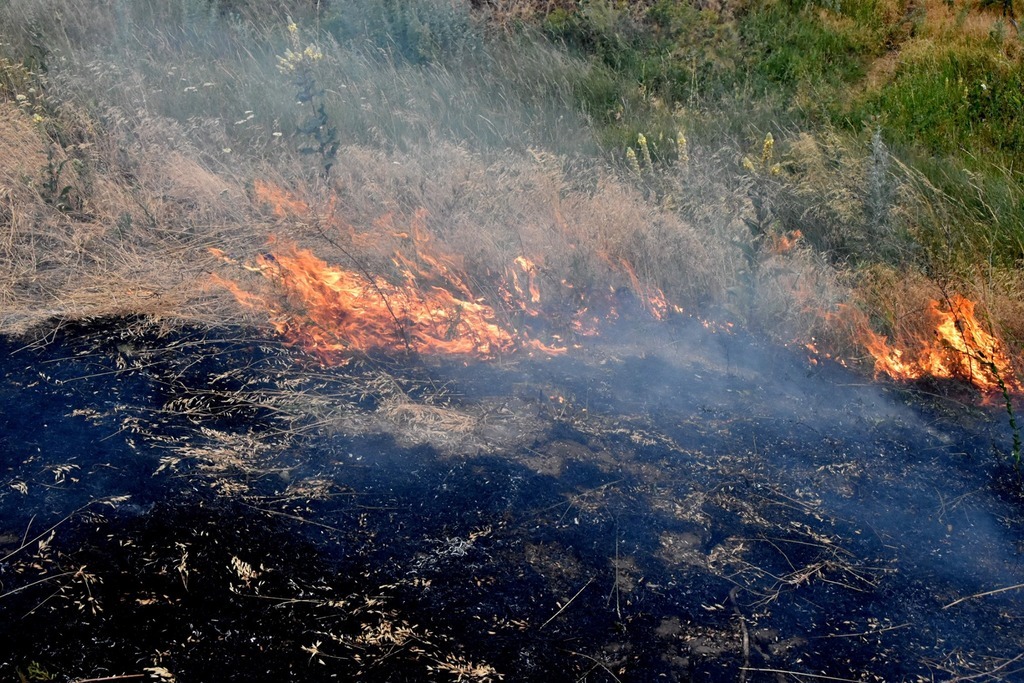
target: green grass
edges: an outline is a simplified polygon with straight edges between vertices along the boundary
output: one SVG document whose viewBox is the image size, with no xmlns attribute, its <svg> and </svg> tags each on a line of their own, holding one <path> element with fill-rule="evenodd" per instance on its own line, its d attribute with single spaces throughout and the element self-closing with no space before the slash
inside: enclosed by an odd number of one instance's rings
<svg viewBox="0 0 1024 683">
<path fill-rule="evenodd" d="M 959 46 L 940 49 L 902 63 L 893 80 L 880 90 L 865 95 L 853 110 L 856 118 L 878 117 L 893 139 L 913 141 L 930 152 L 963 157 L 970 167 L 980 168 L 983 164 L 971 163 L 971 154 L 991 153 L 1008 162 L 1024 160 L 1024 63 L 1013 64 L 987 46 Z"/>
<path fill-rule="evenodd" d="M 862 77 L 864 60 L 873 52 L 873 46 L 853 27 L 842 29 L 831 26 L 822 21 L 815 6 L 809 3 L 792 4 L 776 2 L 753 8 L 740 21 L 740 34 L 747 60 L 745 66 L 755 89 L 764 89 L 767 93 L 779 87 L 790 94 L 800 87 L 811 88 L 819 92 L 842 88 Z"/>
<path fill-rule="evenodd" d="M 643 132 L 652 140 L 682 126 L 694 142 L 710 147 L 754 148 L 765 132 L 774 131 L 781 144 L 804 136 L 843 135 L 850 158 L 835 163 L 850 168 L 866 162 L 868 143 L 877 130 L 907 174 L 902 181 L 893 176 L 888 181 L 903 188 L 893 230 L 920 240 L 916 247 L 895 250 L 912 256 L 913 265 L 965 273 L 974 264 L 1011 268 L 1024 258 L 1024 207 L 1021 198 L 1024 145 L 1024 63 L 997 22 L 988 36 L 976 39 L 958 32 L 977 9 L 962 7 L 953 28 L 942 28 L 923 5 L 915 9 L 879 0 L 812 2 L 800 0 L 751 0 L 719 13 L 698 10 L 688 3 L 659 1 L 638 12 L 610 0 L 581 4 L 579 11 L 547 14 L 546 29 L 573 51 L 598 65 L 575 91 L 581 106 L 593 117 L 605 147 L 622 153 Z M 785 227 L 821 237 L 814 244 L 838 260 L 861 259 L 873 237 L 823 207 L 837 200 L 827 191 L 790 190 L 781 181 L 777 190 Z M 888 55 L 898 63 L 891 77 L 871 80 L 866 77 L 876 61 Z M 827 233 L 807 219 L 815 217 L 845 228 Z M 925 35 L 935 35 L 930 44 L 920 42 Z"/>
</svg>

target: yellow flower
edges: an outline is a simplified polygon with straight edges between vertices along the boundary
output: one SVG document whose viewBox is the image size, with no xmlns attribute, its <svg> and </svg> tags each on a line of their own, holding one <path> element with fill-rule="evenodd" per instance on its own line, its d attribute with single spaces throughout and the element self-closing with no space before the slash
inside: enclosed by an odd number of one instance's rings
<svg viewBox="0 0 1024 683">
<path fill-rule="evenodd" d="M 755 168 L 754 164 L 750 158 L 744 155 L 742 162 L 742 167 L 748 171 L 754 172 Z"/>
<path fill-rule="evenodd" d="M 303 65 L 308 65 L 323 59 L 323 54 L 319 47 L 313 44 L 309 44 L 300 52 L 296 52 L 291 49 L 285 49 L 284 55 L 277 57 L 279 71 L 286 73 L 294 71 Z"/>
<path fill-rule="evenodd" d="M 761 159 L 762 164 L 766 164 L 772 157 L 773 153 L 774 139 L 770 131 L 766 135 L 763 144 Z"/>
<path fill-rule="evenodd" d="M 649 168 L 653 166 L 653 164 L 646 137 L 643 133 L 638 134 L 638 143 L 645 165 Z"/>
<path fill-rule="evenodd" d="M 676 140 L 678 159 L 684 164 L 688 163 L 689 158 L 688 155 L 687 141 L 683 132 L 681 130 L 677 132 Z"/>
<path fill-rule="evenodd" d="M 636 153 L 632 148 L 627 148 L 626 154 L 628 163 L 632 171 L 635 175 L 640 176 L 641 170 Z"/>
<path fill-rule="evenodd" d="M 319 61 L 323 58 L 323 54 L 317 46 L 310 44 L 304 49 L 303 56 L 311 62 Z"/>
<path fill-rule="evenodd" d="M 278 68 L 281 72 L 289 72 L 295 70 L 295 64 L 294 55 L 291 51 L 286 49 L 284 56 L 277 56 Z"/>
</svg>

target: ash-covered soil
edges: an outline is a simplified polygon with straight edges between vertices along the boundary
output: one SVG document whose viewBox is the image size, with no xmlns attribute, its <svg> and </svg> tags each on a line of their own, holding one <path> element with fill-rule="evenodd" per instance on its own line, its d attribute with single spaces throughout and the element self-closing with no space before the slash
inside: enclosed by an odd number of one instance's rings
<svg viewBox="0 0 1024 683">
<path fill-rule="evenodd" d="M 1024 674 L 1024 597 L 1022 480 L 1008 458 L 1014 438 L 1001 405 L 977 406 L 977 397 L 957 385 L 885 387 L 832 364 L 813 364 L 801 353 L 685 321 L 671 326 L 626 328 L 561 358 L 515 357 L 487 361 L 363 358 L 329 369 L 267 340 L 197 333 L 164 334 L 139 322 L 106 320 L 33 342 L 6 340 L 0 346 L 0 674 L 2 680 L 364 681 L 858 681 L 1013 680 Z"/>
</svg>

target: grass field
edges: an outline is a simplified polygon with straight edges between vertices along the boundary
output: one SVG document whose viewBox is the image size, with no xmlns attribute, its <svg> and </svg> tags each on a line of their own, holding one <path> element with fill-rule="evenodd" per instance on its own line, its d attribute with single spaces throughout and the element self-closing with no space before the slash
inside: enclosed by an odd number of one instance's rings
<svg viewBox="0 0 1024 683">
<path fill-rule="evenodd" d="M 138 316 L 165 326 L 259 324 L 304 305 L 286 298 L 276 312 L 245 306 L 219 281 L 230 280 L 265 302 L 276 284 L 245 270 L 276 244 L 293 244 L 370 281 L 395 284 L 406 278 L 403 263 L 437 258 L 446 263 L 441 285 L 492 310 L 489 319 L 511 330 L 526 325 L 522 302 L 504 293 L 517 258 L 524 258 L 548 323 L 532 333 L 548 344 L 572 334 L 568 318 L 629 295 L 649 309 L 663 292 L 669 309 L 749 327 L 782 342 L 814 343 L 825 353 L 871 368 L 864 335 L 879 334 L 908 349 L 926 339 L 932 300 L 950 309 L 955 294 L 976 302 L 980 324 L 1000 340 L 1011 363 L 1000 371 L 1008 383 L 1019 370 L 1024 339 L 1024 175 L 1022 41 L 1003 5 L 849 0 L 845 2 L 532 2 L 505 0 L 488 3 L 360 1 L 344 3 L 182 0 L 168 3 L 32 0 L 1 7 L 0 116 L 0 332 L 23 333 L 94 316 Z M 466 304 L 448 312 L 456 331 Z M 293 206 L 284 211 L 260 187 Z"/>
</svg>

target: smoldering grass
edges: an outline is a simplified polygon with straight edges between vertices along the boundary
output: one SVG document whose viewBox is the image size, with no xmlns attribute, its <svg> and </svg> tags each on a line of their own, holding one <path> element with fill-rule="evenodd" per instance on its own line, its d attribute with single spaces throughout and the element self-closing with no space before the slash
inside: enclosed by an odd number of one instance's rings
<svg viewBox="0 0 1024 683">
<path fill-rule="evenodd" d="M 260 322 L 204 280 L 218 265 L 203 252 L 212 245 L 243 257 L 259 252 L 271 233 L 316 239 L 309 227 L 272 220 L 252 204 L 249 189 L 255 177 L 300 183 L 326 207 L 333 195 L 348 200 L 343 222 L 359 227 L 371 225 L 386 211 L 429 210 L 432 232 L 467 259 L 479 284 L 523 251 L 550 255 L 542 270 L 548 279 L 589 286 L 616 282 L 606 263 L 622 261 L 684 309 L 714 308 L 772 329 L 779 339 L 820 337 L 833 304 L 862 286 L 859 268 L 881 263 L 896 269 L 940 270 L 976 282 L 967 264 L 980 252 L 990 253 L 988 278 L 1006 282 L 1005 297 L 993 305 L 1012 340 L 1020 336 L 1009 299 L 1015 289 L 1004 255 L 1015 247 L 1008 209 L 1019 197 L 1010 183 L 1003 194 L 982 175 L 972 176 L 973 200 L 909 171 L 878 126 L 864 140 L 840 130 L 802 131 L 795 123 L 774 129 L 775 158 L 759 189 L 772 206 L 773 234 L 801 233 L 804 241 L 789 254 L 763 253 L 757 274 L 744 254 L 743 218 L 758 218 L 738 158 L 763 141 L 766 129 L 744 132 L 749 144 L 728 146 L 707 130 L 707 110 L 669 108 L 664 93 L 646 83 L 638 96 L 649 109 L 624 111 L 621 123 L 643 173 L 609 173 L 596 153 L 606 135 L 595 109 L 582 106 L 579 98 L 603 67 L 571 54 L 530 28 L 494 32 L 478 18 L 422 3 L 413 8 L 359 6 L 382 34 L 360 37 L 344 13 L 313 15 L 298 6 L 235 18 L 156 7 L 86 7 L 67 0 L 39 0 L 3 10 L 18 30 L 5 51 L 30 51 L 29 24 L 49 41 L 46 99 L 58 106 L 45 110 L 41 132 L 21 118 L 18 145 L 54 157 L 30 170 L 45 182 L 14 182 L 6 200 L 10 229 L 4 239 L 3 329 L 20 332 L 54 318 L 141 313 L 180 323 Z M 277 72 L 277 57 L 290 48 L 289 10 L 318 52 L 308 71 L 323 92 L 315 119 L 336 132 L 340 159 L 326 179 L 308 179 L 309 160 L 301 157 L 304 113 L 291 83 Z M 80 27 L 57 26 L 45 13 L 56 9 L 82 18 Z M 87 39 L 89 30 L 111 30 L 116 40 L 102 47 Z M 500 199 L 502 193 L 529 189 L 529 206 Z M 686 128 L 683 153 L 669 144 Z M 130 48 L 141 41 L 153 47 L 145 57 Z M 367 260 L 386 271 L 386 253 Z M 52 212 L 33 222 L 48 197 Z M 168 255 L 181 269 L 162 268 Z M 1002 227 L 985 232 L 987 221 Z"/>
</svg>

